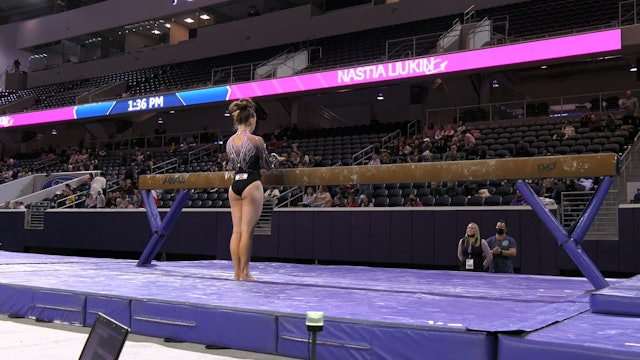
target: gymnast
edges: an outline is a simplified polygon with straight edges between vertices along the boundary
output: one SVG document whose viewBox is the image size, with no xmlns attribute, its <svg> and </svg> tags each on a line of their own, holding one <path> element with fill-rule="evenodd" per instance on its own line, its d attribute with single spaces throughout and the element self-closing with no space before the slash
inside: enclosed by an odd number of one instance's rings
<svg viewBox="0 0 640 360">
<path fill-rule="evenodd" d="M 255 281 L 249 270 L 249 266 L 251 254 L 253 230 L 258 220 L 262 210 L 264 194 L 260 170 L 265 169 L 270 170 L 273 166 L 272 161 L 283 159 L 274 154 L 268 155 L 263 138 L 252 134 L 255 129 L 256 123 L 255 103 L 249 98 L 234 101 L 229 107 L 229 111 L 232 115 L 237 132 L 228 139 L 226 146 L 226 150 L 229 157 L 228 169 L 234 172 L 234 178 L 230 187 L 229 196 L 233 227 L 232 235 L 230 241 L 230 250 L 234 268 L 234 280 Z"/>
</svg>

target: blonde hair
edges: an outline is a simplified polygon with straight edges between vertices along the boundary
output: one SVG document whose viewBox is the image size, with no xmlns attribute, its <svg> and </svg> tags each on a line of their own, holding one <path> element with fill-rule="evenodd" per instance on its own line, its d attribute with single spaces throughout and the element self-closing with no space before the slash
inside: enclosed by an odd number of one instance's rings
<svg viewBox="0 0 640 360">
<path fill-rule="evenodd" d="M 256 118 L 255 108 L 255 104 L 253 100 L 249 98 L 244 98 L 233 102 L 231 104 L 229 107 L 229 112 L 232 116 L 234 121 L 234 126 L 237 127 L 240 125 L 244 125 L 248 124 L 250 120 Z"/>
<path fill-rule="evenodd" d="M 476 247 L 481 245 L 481 239 L 480 232 L 479 228 L 477 224 L 473 222 L 470 222 L 467 226 L 472 225 L 475 229 L 475 235 L 471 238 L 467 235 L 467 231 L 465 229 L 465 244 L 468 244 L 469 242 L 473 242 L 473 246 Z"/>
</svg>

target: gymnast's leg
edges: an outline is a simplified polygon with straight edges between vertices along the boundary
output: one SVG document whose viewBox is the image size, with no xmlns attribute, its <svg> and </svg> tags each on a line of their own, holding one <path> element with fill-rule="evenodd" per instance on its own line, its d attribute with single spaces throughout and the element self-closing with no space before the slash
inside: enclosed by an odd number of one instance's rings
<svg viewBox="0 0 640 360">
<path fill-rule="evenodd" d="M 240 268 L 240 248 L 241 234 L 242 212 L 243 204 L 244 200 L 230 189 L 229 190 L 229 196 L 233 227 L 230 242 L 230 250 L 232 261 L 234 265 L 234 280 L 240 280 L 241 275 Z"/>
<path fill-rule="evenodd" d="M 262 183 L 259 181 L 255 181 L 244 190 L 242 197 L 242 217 L 240 227 L 240 241 L 239 246 L 240 268 L 240 280 L 254 280 L 249 270 L 249 265 L 251 257 L 253 231 L 262 211 L 264 196 Z"/>
</svg>

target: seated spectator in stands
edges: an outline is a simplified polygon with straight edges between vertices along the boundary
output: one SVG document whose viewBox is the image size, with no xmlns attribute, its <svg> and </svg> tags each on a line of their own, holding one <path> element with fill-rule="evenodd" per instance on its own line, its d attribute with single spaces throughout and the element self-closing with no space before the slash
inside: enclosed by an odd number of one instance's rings
<svg viewBox="0 0 640 360">
<path fill-rule="evenodd" d="M 391 157 L 388 152 L 387 153 L 386 151 L 382 153 L 381 161 L 380 159 L 381 164 L 391 164 Z"/>
<path fill-rule="evenodd" d="M 374 155 L 373 153 L 370 161 L 369 161 L 368 165 L 379 165 L 381 164 L 378 153 L 377 155 L 375 152 Z"/>
<path fill-rule="evenodd" d="M 448 124 L 445 129 L 444 135 L 442 136 L 446 139 L 444 140 L 450 141 L 455 137 L 456 133 L 453 129 L 451 124 Z"/>
<path fill-rule="evenodd" d="M 362 194 L 361 199 L 360 207 L 374 207 L 374 205 L 370 196 L 368 195 L 363 195 Z"/>
<path fill-rule="evenodd" d="M 333 198 L 331 207 L 344 207 L 344 205 L 342 201 L 342 196 L 339 194 Z"/>
<path fill-rule="evenodd" d="M 528 147 L 527 148 L 527 144 L 522 141 L 520 141 L 515 147 L 513 151 L 513 157 L 527 157 L 531 156 L 531 154 Z"/>
<path fill-rule="evenodd" d="M 117 207 L 117 208 L 122 209 L 127 209 L 134 208 L 134 207 L 131 203 L 130 199 L 126 197 L 120 199 L 121 201 Z"/>
<path fill-rule="evenodd" d="M 88 192 L 85 201 L 84 207 L 87 208 L 96 208 L 97 206 L 97 201 L 93 194 L 90 192 Z"/>
<path fill-rule="evenodd" d="M 14 201 L 12 204 L 12 208 L 15 209 L 25 209 L 24 202 L 20 201 Z"/>
<path fill-rule="evenodd" d="M 448 151 L 448 147 L 445 139 L 444 138 L 440 138 L 433 146 L 433 148 L 432 152 L 439 154 L 444 154 Z"/>
<path fill-rule="evenodd" d="M 279 197 L 280 196 L 280 192 L 277 187 L 273 186 L 270 186 L 268 190 L 264 193 L 264 197 L 268 199 L 272 199 L 273 200 Z"/>
<path fill-rule="evenodd" d="M 307 187 L 301 203 L 299 204 L 300 206 L 309 207 L 313 205 L 315 194 L 313 187 L 309 186 L 310 187 Z"/>
<path fill-rule="evenodd" d="M 441 187 L 439 182 L 431 182 L 430 187 L 430 192 L 431 196 L 437 197 L 440 196 L 445 195 L 445 189 Z"/>
<path fill-rule="evenodd" d="M 426 140 L 424 139 L 435 140 L 435 137 L 436 131 L 433 123 L 429 123 L 423 130 L 421 136 L 422 134 L 422 138 L 424 142 Z"/>
<path fill-rule="evenodd" d="M 467 158 L 470 155 L 475 154 L 475 148 L 476 140 L 472 134 L 468 131 L 463 129 L 462 134 L 463 138 L 464 136 L 464 148 L 461 150 L 467 154 Z"/>
<path fill-rule="evenodd" d="M 456 137 L 462 137 L 467 129 L 464 123 L 465 122 L 459 121 L 459 124 L 456 129 Z"/>
<path fill-rule="evenodd" d="M 139 189 L 138 191 L 137 188 L 134 192 L 133 196 L 131 198 L 131 203 L 134 208 L 141 208 L 142 206 L 143 201 L 142 200 L 142 196 Z"/>
<path fill-rule="evenodd" d="M 528 205 L 527 201 L 519 190 L 516 190 L 516 196 L 510 203 L 510 205 L 516 206 L 517 205 Z"/>
<path fill-rule="evenodd" d="M 179 148 L 178 147 L 175 143 L 176 142 L 172 142 L 167 151 L 170 154 L 172 154 L 178 151 Z"/>
<path fill-rule="evenodd" d="M 566 139 L 570 137 L 575 135 L 576 133 L 575 129 L 571 124 L 569 120 L 566 120 L 563 126 L 561 131 L 563 136 L 562 139 Z"/>
<path fill-rule="evenodd" d="M 457 151 L 457 146 L 455 145 L 451 145 L 450 150 L 446 153 L 445 153 L 443 157 L 443 161 L 455 161 L 460 160 L 460 155 Z"/>
<path fill-rule="evenodd" d="M 596 115 L 592 113 L 589 119 L 589 128 L 590 132 L 598 132 L 602 130 L 602 121 L 598 119 Z"/>
<path fill-rule="evenodd" d="M 102 191 L 98 191 L 96 197 L 96 208 L 105 208 L 106 206 L 106 199 Z"/>
<path fill-rule="evenodd" d="M 445 133 L 445 130 L 443 125 L 439 125 L 437 130 L 434 135 L 434 140 L 438 141 L 439 140 L 444 137 Z"/>
<path fill-rule="evenodd" d="M 423 207 L 423 205 L 420 201 L 414 194 L 410 194 L 407 204 L 406 203 L 405 207 Z"/>
<path fill-rule="evenodd" d="M 356 197 L 353 195 L 349 195 L 345 204 L 344 203 L 344 207 L 358 207 L 360 206 L 356 200 Z"/>
<path fill-rule="evenodd" d="M 11 202 L 9 201 L 5 201 L 1 206 L 0 204 L 0 209 L 11 209 Z"/>
<path fill-rule="evenodd" d="M 618 128 L 617 119 L 615 114 L 613 113 L 609 113 L 606 118 L 604 128 L 605 126 L 605 131 L 615 132 Z"/>
<path fill-rule="evenodd" d="M 447 186 L 445 189 L 445 195 L 450 196 L 448 197 L 453 197 L 460 194 L 460 190 L 457 186 L 455 181 L 449 181 L 447 182 Z"/>
<path fill-rule="evenodd" d="M 580 120 L 580 128 L 588 128 L 589 126 L 590 121 L 591 117 L 591 113 L 586 113 L 584 114 L 583 114 Z"/>
<path fill-rule="evenodd" d="M 277 140 L 274 135 L 271 135 L 270 142 L 269 140 L 268 147 L 269 151 L 274 151 L 278 149 L 279 144 Z"/>
<path fill-rule="evenodd" d="M 332 200 L 331 194 L 329 192 L 327 187 L 323 185 L 321 186 L 320 186 L 316 194 L 315 194 L 313 202 L 311 206 L 314 207 L 319 207 L 326 206 L 327 202 Z"/>
</svg>

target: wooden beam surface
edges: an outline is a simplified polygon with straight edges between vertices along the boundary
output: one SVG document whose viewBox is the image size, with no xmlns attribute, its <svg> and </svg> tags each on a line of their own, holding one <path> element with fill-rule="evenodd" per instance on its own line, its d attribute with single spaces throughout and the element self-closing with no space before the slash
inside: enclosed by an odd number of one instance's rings
<svg viewBox="0 0 640 360">
<path fill-rule="evenodd" d="M 396 164 L 371 166 L 366 165 L 354 166 L 283 169 L 276 169 L 268 172 L 263 171 L 263 185 L 328 185 L 351 184 L 367 184 L 399 182 L 450 181 L 501 179 L 523 179 L 610 176 L 617 175 L 617 155 L 612 153 L 593 154 L 480 160 L 444 162 Z M 139 176 L 139 189 L 217 188 L 230 186 L 233 176 L 233 172 L 206 172 L 202 173 L 180 173 L 145 175 Z"/>
</svg>

